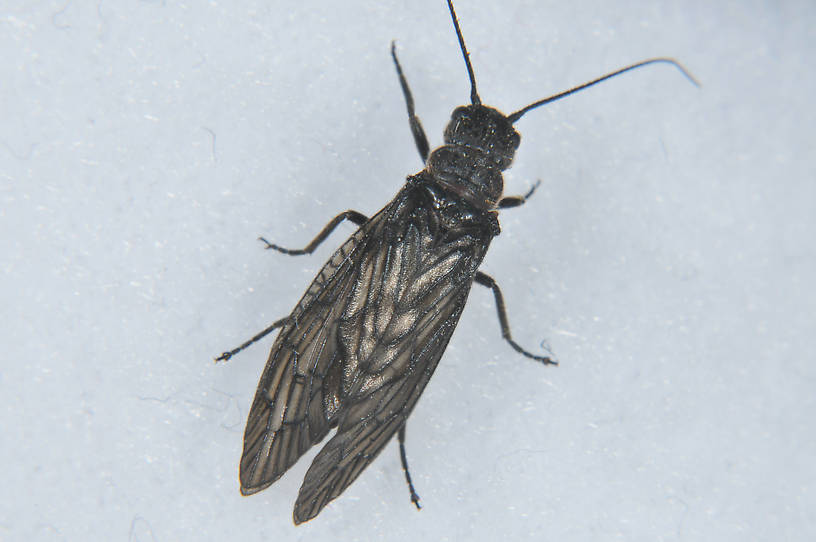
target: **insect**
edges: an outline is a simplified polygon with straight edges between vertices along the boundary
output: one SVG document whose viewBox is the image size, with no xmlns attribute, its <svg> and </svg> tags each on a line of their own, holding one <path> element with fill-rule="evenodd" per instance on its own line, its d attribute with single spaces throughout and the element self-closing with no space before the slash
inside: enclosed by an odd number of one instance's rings
<svg viewBox="0 0 816 542">
<path fill-rule="evenodd" d="M 260 238 L 268 248 L 290 255 L 311 254 L 341 222 L 348 220 L 360 227 L 327 261 L 290 315 L 277 321 L 245 343 L 216 359 L 224 361 L 276 329 L 280 329 L 261 377 L 247 420 L 239 475 L 242 495 L 251 495 L 272 485 L 309 449 L 335 428 L 336 432 L 315 457 L 305 477 L 293 511 L 296 525 L 315 517 L 327 503 L 339 496 L 397 434 L 401 461 L 413 504 L 420 508 L 408 468 L 405 450 L 405 423 L 435 369 L 458 322 L 473 283 L 492 289 L 503 338 L 520 354 L 544 364 L 557 364 L 550 358 L 528 352 L 513 340 L 500 288 L 494 279 L 478 270 L 492 239 L 500 233 L 497 211 L 521 205 L 535 192 L 536 184 L 524 196 L 503 196 L 503 171 L 509 168 L 521 139 L 513 126 L 526 112 L 630 70 L 657 62 L 673 64 L 694 82 L 686 70 L 670 57 L 642 61 L 529 105 L 509 115 L 481 104 L 470 59 L 451 0 L 446 0 L 471 84 L 471 105 L 457 107 L 444 133 L 444 144 L 432 151 L 415 110 L 413 98 L 392 42 L 391 53 L 407 107 L 411 132 L 426 168 L 409 178 L 393 200 L 371 218 L 351 209 L 337 216 L 303 249 L 289 250 Z"/>
</svg>

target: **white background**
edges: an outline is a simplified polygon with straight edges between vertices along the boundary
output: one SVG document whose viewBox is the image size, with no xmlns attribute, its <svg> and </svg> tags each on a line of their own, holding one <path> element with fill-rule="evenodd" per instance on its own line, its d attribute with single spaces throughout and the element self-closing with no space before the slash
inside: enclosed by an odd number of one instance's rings
<svg viewBox="0 0 816 542">
<path fill-rule="evenodd" d="M 311 522 L 295 529 L 290 513 L 311 453 L 270 489 L 247 499 L 239 496 L 237 474 L 245 416 L 272 339 L 221 365 L 211 359 L 289 312 L 327 256 L 354 228 L 344 224 L 313 257 L 289 258 L 262 250 L 257 235 L 300 247 L 335 214 L 350 207 L 373 215 L 420 166 L 388 48 L 394 38 L 432 146 L 437 146 L 450 111 L 468 99 L 468 83 L 443 1 L 369 2 L 5 2 L 0 9 L 0 416 L 3 489 L 0 493 L 0 539 L 7 540 L 546 540 L 813 540 L 816 535 L 816 367 L 816 308 L 814 77 L 816 6 L 810 1 L 459 2 L 457 6 L 484 101 L 507 112 L 633 61 L 664 54 L 681 59 L 704 85 L 698 90 L 669 65 L 643 69 L 529 114 L 515 125 L 524 137 L 514 168 L 506 175 L 506 193 L 522 193 L 539 177 L 543 184 L 529 205 L 502 213 L 503 230 L 482 267 L 502 284 L 515 337 L 534 352 L 548 345 L 562 365 L 548 369 L 521 357 L 501 341 L 490 291 L 476 287 L 450 346 L 408 425 L 408 453 L 424 510 L 412 509 L 393 442 L 355 484 Z"/>
</svg>

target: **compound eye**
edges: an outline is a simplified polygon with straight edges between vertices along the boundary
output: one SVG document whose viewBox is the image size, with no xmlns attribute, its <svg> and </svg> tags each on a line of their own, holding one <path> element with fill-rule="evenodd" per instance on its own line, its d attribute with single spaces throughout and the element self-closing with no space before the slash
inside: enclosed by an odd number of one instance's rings
<svg viewBox="0 0 816 542">
<path fill-rule="evenodd" d="M 520 135 L 516 132 L 514 132 L 511 137 L 511 141 L 514 149 L 518 149 L 520 145 Z"/>
<path fill-rule="evenodd" d="M 453 122 L 460 123 L 460 122 L 469 118 L 468 112 L 467 108 L 463 106 L 458 106 L 454 111 L 451 116 Z"/>
</svg>

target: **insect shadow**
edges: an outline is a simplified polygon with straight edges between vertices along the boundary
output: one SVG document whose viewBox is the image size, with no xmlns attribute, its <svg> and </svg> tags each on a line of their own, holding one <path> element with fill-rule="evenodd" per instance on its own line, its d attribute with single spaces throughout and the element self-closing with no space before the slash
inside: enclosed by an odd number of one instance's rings
<svg viewBox="0 0 816 542">
<path fill-rule="evenodd" d="M 336 432 L 315 457 L 300 488 L 292 516 L 296 525 L 313 518 L 358 477 L 396 433 L 400 457 L 413 504 L 421 507 L 408 470 L 405 448 L 405 423 L 435 369 L 458 322 L 473 283 L 492 289 L 503 339 L 518 353 L 544 364 L 557 364 L 552 358 L 528 352 L 513 340 L 501 291 L 495 280 L 478 269 L 493 238 L 500 233 L 497 211 L 523 205 L 538 186 L 537 182 L 525 195 L 503 196 L 503 171 L 509 168 L 521 140 L 513 125 L 529 111 L 633 69 L 656 63 L 675 65 L 691 82 L 698 84 L 684 68 L 671 58 L 654 58 L 633 64 L 529 105 L 509 115 L 482 104 L 460 26 L 451 1 L 446 0 L 471 84 L 470 104 L 456 108 L 444 133 L 444 144 L 432 151 L 414 107 L 414 101 L 392 42 L 391 53 L 407 107 L 410 128 L 425 169 L 410 177 L 391 202 L 370 218 L 352 209 L 335 216 L 303 249 L 287 249 L 261 238 L 266 248 L 291 255 L 311 254 L 341 222 L 348 220 L 360 227 L 328 260 L 291 313 L 216 360 L 226 360 L 276 329 L 280 329 L 262 373 L 246 424 L 239 476 L 242 494 L 251 495 L 273 484 L 310 448 L 321 441 L 333 428 Z"/>
</svg>

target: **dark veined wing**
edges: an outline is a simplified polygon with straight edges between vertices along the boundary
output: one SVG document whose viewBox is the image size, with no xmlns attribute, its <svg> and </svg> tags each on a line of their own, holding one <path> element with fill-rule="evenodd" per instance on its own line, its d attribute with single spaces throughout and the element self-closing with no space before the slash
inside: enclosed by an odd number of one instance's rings
<svg viewBox="0 0 816 542">
<path fill-rule="evenodd" d="M 335 333 L 342 362 L 331 366 L 325 381 L 339 382 L 340 407 L 335 420 L 337 432 L 317 455 L 306 475 L 295 506 L 294 521 L 300 523 L 316 516 L 327 503 L 342 493 L 377 455 L 404 423 L 433 373 L 459 319 L 475 274 L 487 248 L 491 235 L 482 222 L 452 223 L 430 204 L 417 202 L 407 188 L 384 211 L 382 234 L 369 237 L 357 269 Z"/>
<path fill-rule="evenodd" d="M 247 495 L 261 491 L 277 480 L 309 448 L 324 438 L 330 428 L 340 405 L 338 383 L 325 382 L 325 378 L 330 368 L 339 364 L 338 322 L 354 284 L 361 262 L 365 255 L 367 239 L 378 235 L 383 226 L 382 212 L 351 236 L 333 255 L 321 270 L 289 317 L 289 321 L 278 334 L 261 377 L 249 414 L 244 436 L 244 448 L 240 466 L 241 493 Z"/>
</svg>

